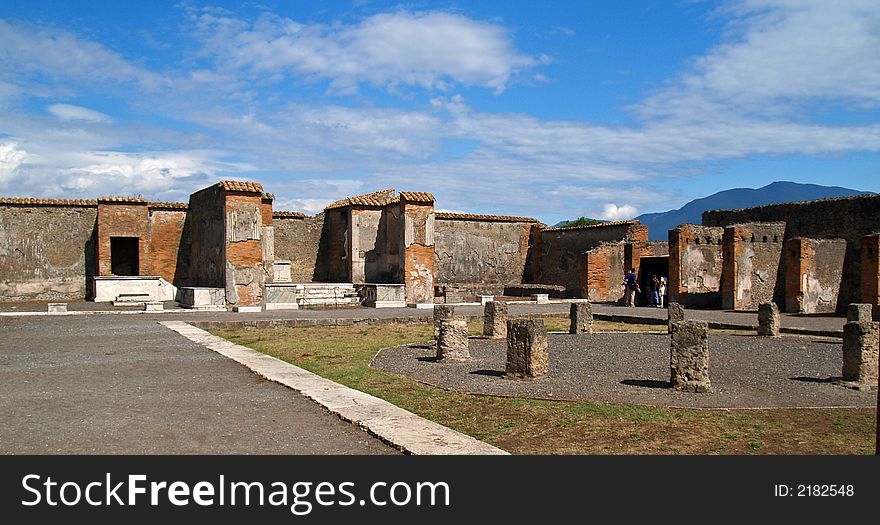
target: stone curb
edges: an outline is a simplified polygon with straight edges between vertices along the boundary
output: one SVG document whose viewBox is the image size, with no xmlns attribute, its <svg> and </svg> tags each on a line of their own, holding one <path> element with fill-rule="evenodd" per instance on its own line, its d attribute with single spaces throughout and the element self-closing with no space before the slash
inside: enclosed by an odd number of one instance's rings
<svg viewBox="0 0 880 525">
<path fill-rule="evenodd" d="M 406 453 L 416 455 L 509 455 L 506 451 L 416 415 L 379 398 L 342 385 L 275 358 L 233 343 L 181 321 L 164 321 L 159 323 L 196 343 L 206 347 L 245 366 L 258 375 L 293 389 L 327 409 L 331 413 L 362 428 L 392 446 Z"/>
</svg>

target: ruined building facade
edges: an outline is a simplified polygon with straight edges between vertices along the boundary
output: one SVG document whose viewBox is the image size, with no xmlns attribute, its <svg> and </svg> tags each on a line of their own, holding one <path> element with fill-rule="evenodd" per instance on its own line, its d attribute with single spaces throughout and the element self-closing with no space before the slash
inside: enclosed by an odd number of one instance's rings
<svg viewBox="0 0 880 525">
<path fill-rule="evenodd" d="M 158 300 L 181 299 L 181 295 L 209 294 L 224 306 L 279 306 L 302 302 L 309 286 L 331 288 L 341 297 L 365 285 L 384 285 L 367 292 L 372 302 L 392 305 L 458 302 L 476 295 L 525 295 L 536 290 L 559 297 L 582 297 L 599 303 L 622 300 L 624 272 L 635 267 L 645 290 L 651 275 L 669 276 L 669 299 L 690 306 L 754 311 L 760 303 L 774 301 L 787 311 L 812 313 L 842 310 L 848 302 L 879 303 L 878 252 L 880 237 L 880 196 L 875 195 L 761 207 L 743 210 L 705 212 L 702 225 L 682 225 L 669 232 L 669 243 L 648 241 L 647 227 L 633 220 L 570 228 L 548 228 L 534 218 L 437 212 L 431 193 L 388 190 L 338 200 L 316 216 L 273 210 L 274 197 L 255 182 L 223 181 L 192 194 L 188 203 L 151 202 L 140 198 L 113 197 L 87 200 L 0 198 L 0 301 L 93 299 L 114 301 L 135 283 Z"/>
</svg>

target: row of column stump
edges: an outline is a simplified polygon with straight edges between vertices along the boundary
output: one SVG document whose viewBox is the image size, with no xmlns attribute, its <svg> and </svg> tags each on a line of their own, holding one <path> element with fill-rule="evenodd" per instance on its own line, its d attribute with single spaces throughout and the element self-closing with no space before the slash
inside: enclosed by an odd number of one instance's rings
<svg viewBox="0 0 880 525">
<path fill-rule="evenodd" d="M 507 340 L 507 357 L 504 377 L 508 379 L 533 379 L 549 374 L 548 344 L 545 325 L 541 319 L 509 319 L 507 302 L 490 301 L 484 306 L 483 337 Z M 708 322 L 685 319 L 684 309 L 679 303 L 669 303 L 667 329 L 670 336 L 670 382 L 673 389 L 687 392 L 702 393 L 712 392 L 709 368 Z M 853 304 L 849 307 L 847 323 L 844 327 L 842 376 L 847 386 L 858 388 L 873 388 L 878 382 L 878 323 L 872 321 L 870 304 Z M 434 330 L 436 342 L 436 357 L 439 362 L 470 360 L 466 318 L 454 316 L 454 307 L 446 305 L 437 305 L 434 310 Z M 780 315 L 775 303 L 761 304 L 758 310 L 758 335 L 762 337 L 778 337 L 780 332 Z M 592 334 L 592 310 L 589 302 L 571 303 L 569 334 Z"/>
</svg>

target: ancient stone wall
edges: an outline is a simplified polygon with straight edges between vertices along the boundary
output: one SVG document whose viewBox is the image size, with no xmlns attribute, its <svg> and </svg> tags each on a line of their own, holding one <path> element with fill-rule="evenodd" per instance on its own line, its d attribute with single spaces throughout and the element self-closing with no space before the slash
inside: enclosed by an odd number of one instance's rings
<svg viewBox="0 0 880 525">
<path fill-rule="evenodd" d="M 720 291 L 722 267 L 722 242 L 723 228 L 685 224 L 671 230 L 669 234 L 669 301 L 679 303 L 686 307 L 703 307 L 716 308 L 720 306 Z"/>
<path fill-rule="evenodd" d="M 826 313 L 846 310 L 849 303 L 843 303 L 841 293 L 844 277 L 845 255 L 847 251 L 847 242 L 842 239 L 817 239 L 796 238 L 785 241 L 785 311 L 793 313 Z"/>
<path fill-rule="evenodd" d="M 317 280 L 318 258 L 322 232 L 324 228 L 324 214 L 320 214 L 314 217 L 310 217 L 300 214 L 282 212 L 274 214 L 273 219 L 275 246 L 275 258 L 291 261 L 291 278 L 293 283 L 309 283 Z"/>
<path fill-rule="evenodd" d="M 138 251 L 137 256 L 138 262 L 136 271 L 124 275 L 140 275 L 144 276 L 153 275 L 150 244 L 150 236 L 148 232 L 149 217 L 148 202 L 143 199 L 110 198 L 98 200 L 97 242 L 98 275 L 104 276 L 115 275 L 111 265 L 111 245 L 114 237 L 138 238 Z"/>
<path fill-rule="evenodd" d="M 87 294 L 89 278 L 93 276 L 96 268 L 96 236 L 97 202 L 91 201 L 24 199 L 2 199 L 0 203 L 0 301 L 45 300 L 70 300 L 83 299 Z"/>
<path fill-rule="evenodd" d="M 552 284 L 565 286 L 567 296 L 580 297 L 594 288 L 604 295 L 616 295 L 616 291 L 610 288 L 604 289 L 599 285 L 588 285 L 587 252 L 604 244 L 636 240 L 646 240 L 647 231 L 638 222 L 627 221 L 575 228 L 552 228 L 541 231 L 539 274 L 535 282 L 543 284 Z M 617 249 L 607 248 L 596 253 L 592 266 L 597 269 L 599 257 L 612 254 L 607 249 L 617 253 Z M 622 269 L 624 253 L 620 246 L 619 262 Z M 613 279 L 607 281 L 609 287 L 614 285 Z M 600 301 L 604 299 L 590 297 L 591 300 Z"/>
<path fill-rule="evenodd" d="M 755 222 L 786 222 L 784 239 L 801 238 L 824 239 L 842 238 L 847 240 L 846 252 L 844 256 L 844 275 L 839 292 L 841 305 L 861 301 L 861 241 L 864 236 L 880 232 L 880 194 L 858 196 L 780 204 L 735 210 L 716 210 L 703 212 L 703 226 L 727 226 L 740 223 Z"/>
<path fill-rule="evenodd" d="M 429 304 L 434 302 L 434 284 L 436 268 L 435 237 L 435 212 L 434 214 L 433 198 L 431 202 L 408 202 L 404 199 L 400 205 L 400 231 L 398 241 L 401 253 L 400 273 L 405 285 L 405 299 L 407 304 Z"/>
<path fill-rule="evenodd" d="M 721 289 L 721 306 L 726 309 L 755 311 L 759 304 L 774 302 L 784 305 L 784 279 L 776 277 L 784 275 L 784 266 L 781 262 L 785 223 L 751 223 L 728 226 L 724 229 L 723 240 L 723 263 Z"/>
<path fill-rule="evenodd" d="M 875 309 L 880 305 L 880 234 L 874 234 L 863 237 L 860 248 L 861 288 L 861 302 L 874 305 Z"/>
<path fill-rule="evenodd" d="M 351 271 L 351 282 L 360 283 L 401 283 L 400 266 L 400 207 L 395 205 L 382 208 L 368 208 L 352 207 L 350 213 L 351 222 L 349 227 Z"/>
<path fill-rule="evenodd" d="M 464 285 L 471 283 L 476 288 L 483 286 L 485 290 L 474 290 L 500 293 L 505 285 L 527 282 L 531 276 L 527 273 L 527 266 L 532 228 L 535 222 L 482 219 L 449 218 L 450 214 L 437 214 L 434 230 L 436 266 L 435 282 L 439 284 Z"/>
<path fill-rule="evenodd" d="M 350 243 L 349 236 L 349 209 L 342 208 L 325 210 L 320 243 L 316 262 L 314 282 L 351 282 L 351 269 L 349 265 L 349 247 Z"/>
<path fill-rule="evenodd" d="M 226 253 L 225 228 L 226 212 L 223 191 L 219 186 L 215 185 L 192 194 L 189 201 L 190 207 L 192 238 L 191 267 L 190 276 L 191 284 L 195 286 L 225 288 L 225 265 Z"/>
<path fill-rule="evenodd" d="M 261 209 L 261 188 L 259 193 L 227 191 L 225 195 L 226 253 L 226 283 L 227 303 L 233 306 L 249 306 L 260 305 L 262 301 L 262 285 L 265 280 L 263 264 L 263 246 L 261 240 L 263 224 Z"/>
<path fill-rule="evenodd" d="M 625 259 L 625 243 L 620 242 L 616 243 L 605 243 L 586 252 L 584 260 L 584 269 L 577 274 L 581 277 L 579 297 L 587 298 L 593 302 L 616 302 L 622 299 L 625 291 L 623 284 L 625 273 L 624 263 Z"/>
</svg>

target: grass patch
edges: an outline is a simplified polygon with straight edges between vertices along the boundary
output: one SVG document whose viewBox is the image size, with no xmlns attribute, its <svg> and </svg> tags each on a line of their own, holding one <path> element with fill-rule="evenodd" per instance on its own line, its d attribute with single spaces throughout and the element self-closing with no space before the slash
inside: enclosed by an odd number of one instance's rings
<svg viewBox="0 0 880 525">
<path fill-rule="evenodd" d="M 368 363 L 380 348 L 433 339 L 432 326 L 425 324 L 364 327 L 332 327 L 280 328 L 264 330 L 218 330 L 213 333 L 231 341 L 289 362 L 344 385 L 375 395 L 403 408 L 517 454 L 874 454 L 875 409 L 791 409 L 736 411 L 719 411 L 646 407 L 632 405 L 521 399 L 464 394 L 427 386 L 415 380 L 371 368 Z M 635 325 L 596 321 L 593 329 L 603 331 L 655 331 L 664 327 L 653 325 Z M 568 329 L 568 319 L 546 319 L 548 330 L 563 331 Z M 475 335 L 482 331 L 481 323 L 471 322 L 468 330 Z"/>
</svg>

